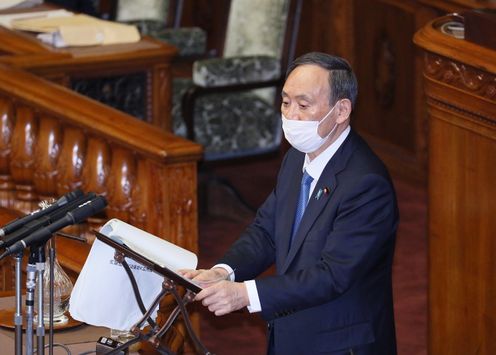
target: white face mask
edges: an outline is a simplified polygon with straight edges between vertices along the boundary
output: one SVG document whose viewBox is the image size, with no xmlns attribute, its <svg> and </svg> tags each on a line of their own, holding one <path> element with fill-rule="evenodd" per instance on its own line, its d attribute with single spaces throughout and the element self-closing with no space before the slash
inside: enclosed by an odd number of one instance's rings
<svg viewBox="0 0 496 355">
<path fill-rule="evenodd" d="M 320 125 L 332 112 L 336 106 L 337 102 L 322 119 L 318 121 L 313 121 L 295 120 L 287 119 L 282 113 L 282 127 L 287 141 L 296 149 L 304 153 L 312 153 L 321 147 L 337 127 L 337 122 L 327 136 L 321 137 L 318 133 L 318 129 Z"/>
</svg>

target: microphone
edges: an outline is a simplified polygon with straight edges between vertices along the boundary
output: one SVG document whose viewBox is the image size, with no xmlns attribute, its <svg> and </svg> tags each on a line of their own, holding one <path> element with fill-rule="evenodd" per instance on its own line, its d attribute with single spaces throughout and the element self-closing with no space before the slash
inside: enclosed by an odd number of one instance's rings
<svg viewBox="0 0 496 355">
<path fill-rule="evenodd" d="M 65 205 L 69 202 L 74 200 L 82 196 L 83 192 L 79 189 L 66 194 L 60 198 L 55 202 L 48 207 L 44 209 L 37 210 L 23 217 L 17 219 L 7 224 L 2 228 L 0 230 L 0 237 L 13 232 L 18 229 L 22 226 L 31 221 L 46 215 L 52 212 L 60 207 Z"/>
<path fill-rule="evenodd" d="M 96 193 L 90 192 L 86 196 L 82 195 L 74 200 L 58 208 L 48 215 L 43 216 L 29 222 L 22 227 L 4 237 L 3 240 L 0 240 L 0 247 L 8 247 L 18 241 L 32 233 L 39 228 L 55 221 L 63 217 L 68 212 L 79 206 L 79 205 L 96 197 Z"/>
<path fill-rule="evenodd" d="M 32 245 L 39 245 L 45 243 L 51 237 L 53 233 L 69 225 L 76 224 L 97 213 L 107 206 L 107 201 L 103 196 L 98 196 L 80 205 L 71 211 L 66 213 L 65 216 L 50 224 L 37 230 L 29 235 L 25 238 L 18 241 L 10 247 L 6 248 L 6 251 L 0 256 L 0 260 L 9 255 L 20 252 L 25 248 Z"/>
</svg>

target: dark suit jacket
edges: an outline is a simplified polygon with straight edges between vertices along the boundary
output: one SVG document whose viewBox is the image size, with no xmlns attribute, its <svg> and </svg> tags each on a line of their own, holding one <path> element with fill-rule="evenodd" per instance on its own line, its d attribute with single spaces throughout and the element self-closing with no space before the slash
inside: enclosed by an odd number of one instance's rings
<svg viewBox="0 0 496 355">
<path fill-rule="evenodd" d="M 276 354 L 364 354 L 385 355 L 396 354 L 391 275 L 395 236 L 398 220 L 398 214 L 395 193 L 386 168 L 361 138 L 352 130 L 325 168 L 313 192 L 291 246 L 289 242 L 299 193 L 304 154 L 290 148 L 283 160 L 276 187 L 258 211 L 255 220 L 229 250 L 221 261 L 235 269 L 236 281 L 252 280 L 275 262 L 276 275 L 255 279 L 262 307 L 262 315 L 269 323 L 269 332 Z M 326 187 L 330 192 L 317 197 L 318 191 Z"/>
</svg>

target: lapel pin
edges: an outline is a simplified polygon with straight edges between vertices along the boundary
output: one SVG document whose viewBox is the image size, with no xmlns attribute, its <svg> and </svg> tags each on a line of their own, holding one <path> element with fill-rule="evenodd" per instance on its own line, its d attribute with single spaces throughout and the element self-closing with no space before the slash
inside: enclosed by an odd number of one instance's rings
<svg viewBox="0 0 496 355">
<path fill-rule="evenodd" d="M 320 189 L 319 189 L 316 194 L 315 199 L 318 200 L 324 195 L 325 196 L 329 195 L 330 191 L 331 190 L 327 187 L 325 187 Z"/>
</svg>

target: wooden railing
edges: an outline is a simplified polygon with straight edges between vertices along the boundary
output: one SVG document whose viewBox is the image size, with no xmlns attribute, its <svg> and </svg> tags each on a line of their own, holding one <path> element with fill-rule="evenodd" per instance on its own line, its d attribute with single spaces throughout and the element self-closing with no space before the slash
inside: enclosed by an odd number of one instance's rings
<svg viewBox="0 0 496 355">
<path fill-rule="evenodd" d="M 7 65 L 0 64 L 0 206 L 25 212 L 37 209 L 39 201 L 57 197 L 77 188 L 103 195 L 108 199 L 108 206 L 102 214 L 90 219 L 76 231 L 91 238 L 91 229 L 96 229 L 110 218 L 118 218 L 197 253 L 197 190 L 196 163 L 202 154 L 200 146 L 73 92 L 63 87 Z M 90 245 L 60 239 L 58 243 L 58 256 L 63 265 L 76 273 L 81 269 Z"/>
</svg>

